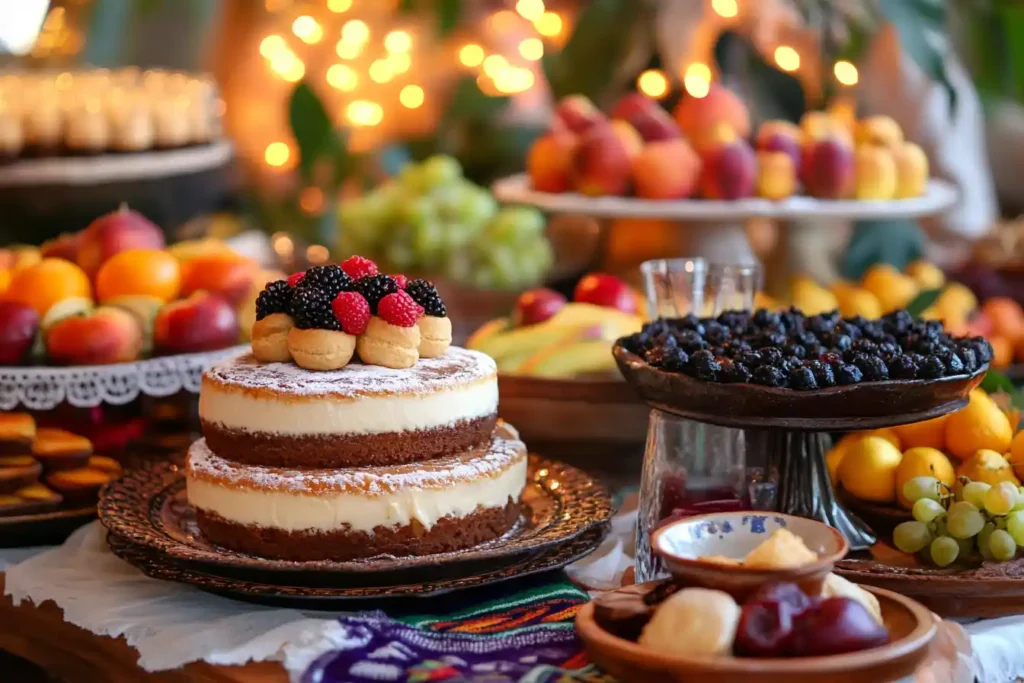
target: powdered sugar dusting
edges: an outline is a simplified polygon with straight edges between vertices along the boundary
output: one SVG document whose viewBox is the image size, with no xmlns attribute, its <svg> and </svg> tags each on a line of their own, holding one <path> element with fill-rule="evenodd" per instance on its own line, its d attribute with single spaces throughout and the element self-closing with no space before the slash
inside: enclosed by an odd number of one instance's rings
<svg viewBox="0 0 1024 683">
<path fill-rule="evenodd" d="M 499 474 L 526 457 L 526 445 L 500 429 L 488 446 L 447 458 L 390 467 L 334 469 L 294 469 L 244 465 L 227 460 L 214 454 L 203 439 L 194 442 L 189 451 L 187 477 L 210 481 L 234 488 L 246 488 L 269 491 L 283 491 L 301 494 L 318 494 L 328 492 L 355 492 L 371 496 L 424 489 L 441 489 Z"/>
<path fill-rule="evenodd" d="M 266 390 L 290 395 L 311 396 L 336 396 L 340 398 L 350 398 L 387 394 L 422 394 L 436 392 L 496 376 L 497 369 L 493 359 L 483 353 L 452 346 L 444 355 L 434 358 L 422 358 L 410 369 L 392 369 L 379 366 L 353 363 L 337 371 L 313 371 L 304 369 L 293 363 L 260 363 L 250 353 L 222 361 L 211 366 L 204 375 L 204 381 L 212 381 L 222 386 L 247 390 Z"/>
</svg>

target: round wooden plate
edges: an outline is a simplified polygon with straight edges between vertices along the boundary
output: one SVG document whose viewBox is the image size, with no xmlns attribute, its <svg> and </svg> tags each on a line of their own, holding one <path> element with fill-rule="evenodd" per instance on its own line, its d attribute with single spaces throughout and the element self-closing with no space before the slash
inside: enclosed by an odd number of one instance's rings
<svg viewBox="0 0 1024 683">
<path fill-rule="evenodd" d="M 25 546 L 55 544 L 63 542 L 74 530 L 96 518 L 97 513 L 96 506 L 72 509 L 61 509 L 50 512 L 4 517 L 0 517 L 0 547 L 21 547 Z"/>
<path fill-rule="evenodd" d="M 912 674 L 927 655 L 928 647 L 937 630 L 934 616 L 921 604 L 894 592 L 868 587 L 879 600 L 885 625 L 890 632 L 891 642 L 886 646 L 854 653 L 824 657 L 787 658 L 773 659 L 725 657 L 717 658 L 663 655 L 612 634 L 602 628 L 594 619 L 594 602 L 586 604 L 577 615 L 576 627 L 591 660 L 622 683 L 779 683 L 871 683 L 897 680 Z"/>
<path fill-rule="evenodd" d="M 848 431 L 879 428 L 927 420 L 958 410 L 967 405 L 969 392 L 981 382 L 988 367 L 984 366 L 972 374 L 932 380 L 898 380 L 832 387 L 811 391 L 798 391 L 746 383 L 730 384 L 703 381 L 680 373 L 670 373 L 652 367 L 639 357 L 616 344 L 613 352 L 622 374 L 650 406 L 664 411 L 702 422 L 730 427 L 784 429 L 807 431 Z"/>
<path fill-rule="evenodd" d="M 869 526 L 879 539 L 889 539 L 895 527 L 904 522 L 913 520 L 912 513 L 896 504 L 885 505 L 859 499 L 845 491 L 841 486 L 836 486 L 836 492 L 839 502 Z"/>
</svg>

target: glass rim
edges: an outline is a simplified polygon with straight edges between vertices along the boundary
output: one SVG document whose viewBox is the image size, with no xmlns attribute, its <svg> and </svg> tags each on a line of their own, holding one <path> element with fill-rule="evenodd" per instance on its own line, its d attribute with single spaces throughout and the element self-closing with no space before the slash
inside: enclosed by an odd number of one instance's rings
<svg viewBox="0 0 1024 683">
<path fill-rule="evenodd" d="M 762 267 L 755 263 L 729 262 L 713 262 L 701 257 L 678 257 L 663 259 L 653 259 L 642 262 L 639 269 L 643 275 L 653 275 L 679 271 L 696 273 L 703 272 L 728 273 L 738 275 L 759 275 L 762 271 Z"/>
</svg>

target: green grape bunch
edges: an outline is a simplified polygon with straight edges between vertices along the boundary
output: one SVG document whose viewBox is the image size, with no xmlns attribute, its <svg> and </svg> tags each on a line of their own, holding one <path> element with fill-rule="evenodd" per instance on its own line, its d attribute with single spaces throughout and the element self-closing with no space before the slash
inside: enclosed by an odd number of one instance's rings
<svg viewBox="0 0 1024 683">
<path fill-rule="evenodd" d="M 893 543 L 902 552 L 919 555 L 939 567 L 946 567 L 958 561 L 967 562 L 976 549 L 983 560 L 1008 561 L 1016 557 L 1019 549 L 1024 546 L 1024 487 L 1019 487 L 1010 482 L 1003 482 L 993 485 L 960 477 L 955 487 L 947 487 L 934 477 L 922 476 L 906 481 L 902 494 L 913 503 L 912 511 L 913 521 L 902 522 L 893 530 Z"/>
<path fill-rule="evenodd" d="M 360 198 L 346 202 L 340 207 L 339 257 L 358 254 L 371 258 L 387 270 L 413 276 L 444 277 L 460 284 L 487 290 L 519 290 L 539 284 L 553 264 L 554 254 L 545 233 L 545 216 L 536 208 L 517 206 L 500 207 L 490 191 L 467 180 L 458 161 L 438 154 L 420 163 L 407 164 L 399 174 Z"/>
</svg>

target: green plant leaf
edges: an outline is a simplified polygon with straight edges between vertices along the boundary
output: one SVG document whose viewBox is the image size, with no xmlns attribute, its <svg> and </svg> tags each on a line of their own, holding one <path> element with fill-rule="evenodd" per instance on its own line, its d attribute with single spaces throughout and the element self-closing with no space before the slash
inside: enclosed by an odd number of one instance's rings
<svg viewBox="0 0 1024 683">
<path fill-rule="evenodd" d="M 305 181 L 310 183 L 313 173 L 313 169 L 318 159 L 328 156 L 335 160 L 338 152 L 337 147 L 338 142 L 334 134 L 331 120 L 321 100 L 305 81 L 301 81 L 294 87 L 289 100 L 289 123 L 299 151 L 299 171 Z"/>
<path fill-rule="evenodd" d="M 936 288 L 923 291 L 918 294 L 905 308 L 915 320 L 920 318 L 921 314 L 935 303 L 941 293 L 941 288 Z"/>
<path fill-rule="evenodd" d="M 981 387 L 986 393 L 995 393 L 999 391 L 1003 391 L 1016 398 L 1017 394 L 1017 390 L 1014 384 L 1006 375 L 999 371 L 995 370 L 988 370 L 979 387 Z"/>
<path fill-rule="evenodd" d="M 431 12 L 435 15 L 439 36 L 444 37 L 450 34 L 458 25 L 463 13 L 463 6 L 461 0 L 401 0 L 398 7 L 399 12 L 407 14 Z"/>
<path fill-rule="evenodd" d="M 927 0 L 881 0 L 879 7 L 883 15 L 897 30 L 902 48 L 928 77 L 942 85 L 947 92 L 951 112 L 955 112 L 957 104 L 957 94 L 950 81 L 945 62 L 945 50 L 937 46 L 929 34 L 936 36 L 945 34 L 944 11 L 941 16 L 941 21 L 934 21 L 935 12 L 928 10 L 933 3 Z"/>
</svg>

